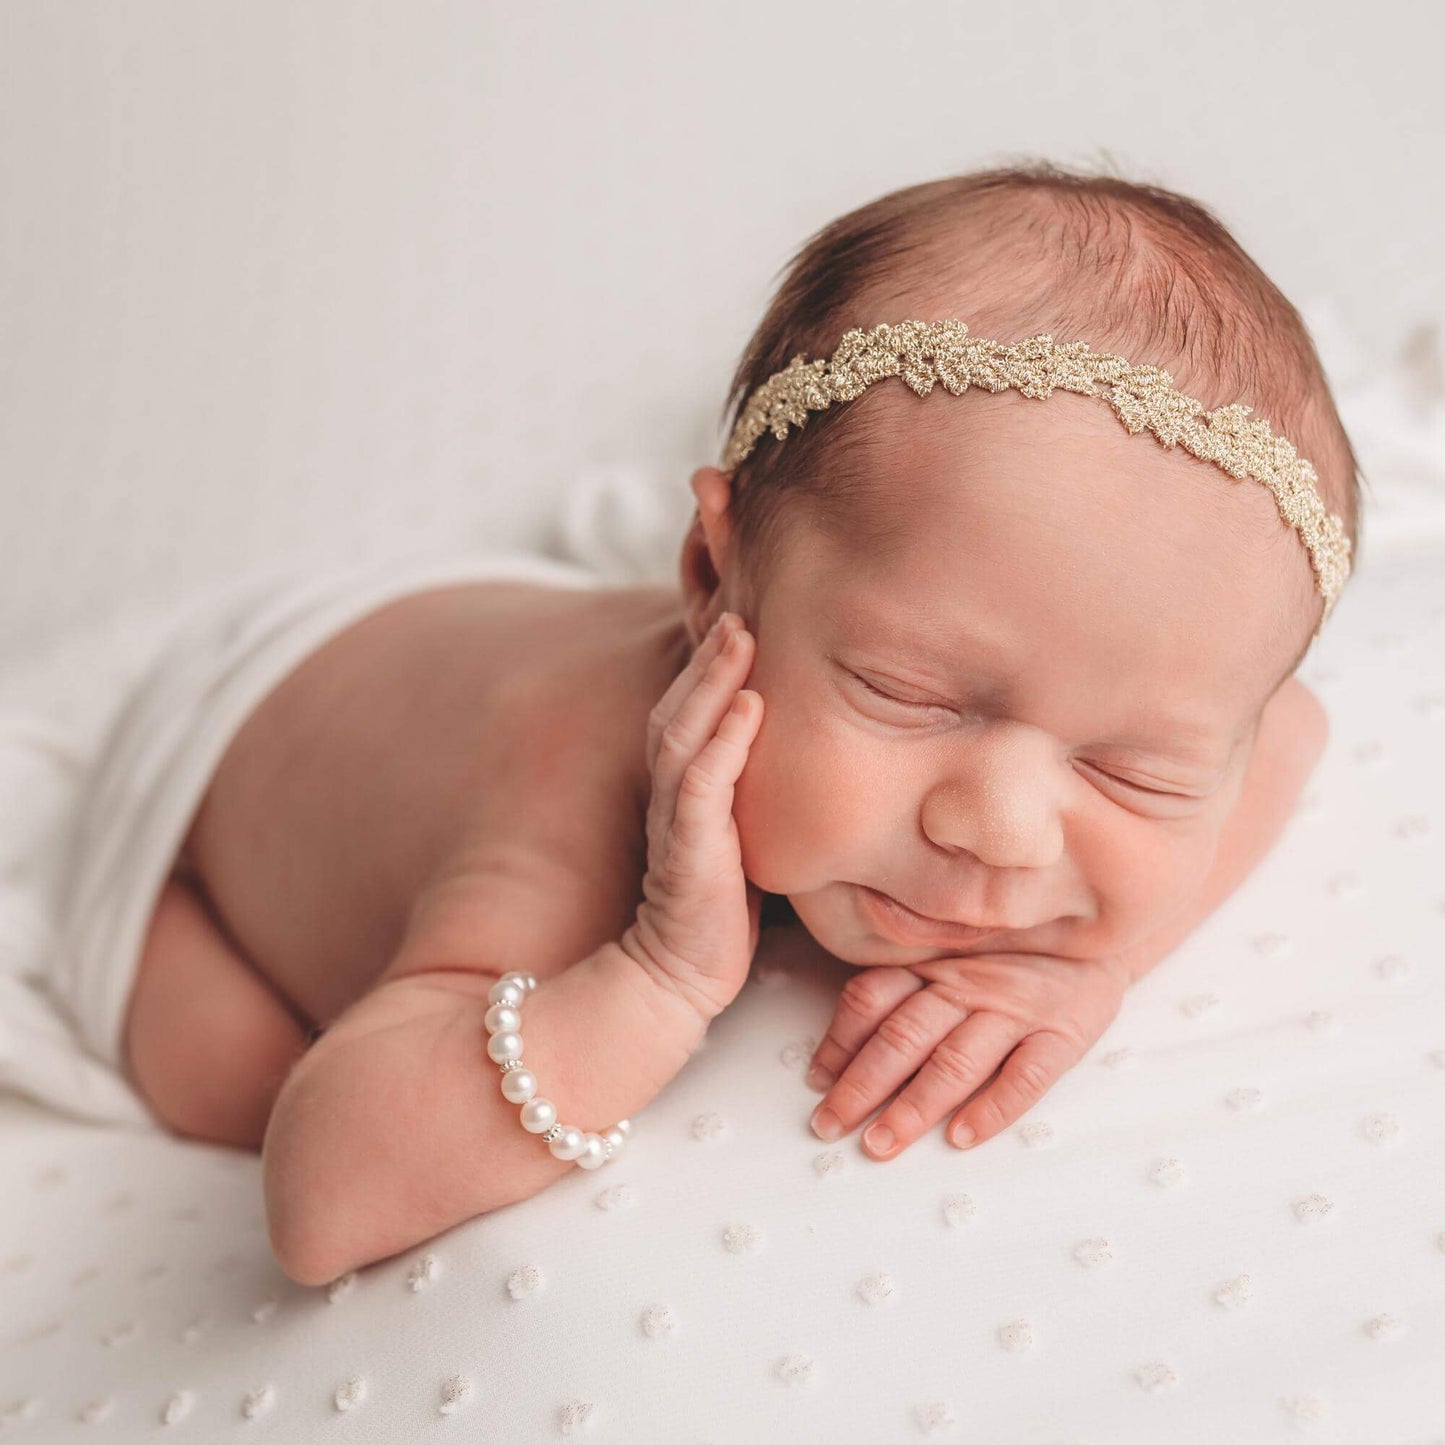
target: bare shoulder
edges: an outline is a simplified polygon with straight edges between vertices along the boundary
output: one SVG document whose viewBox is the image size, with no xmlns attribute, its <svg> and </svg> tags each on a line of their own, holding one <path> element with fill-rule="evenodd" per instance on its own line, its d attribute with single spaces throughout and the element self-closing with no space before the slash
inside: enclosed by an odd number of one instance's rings
<svg viewBox="0 0 1445 1445">
<path fill-rule="evenodd" d="M 586 616 L 573 617 L 566 637 L 550 636 L 536 653 L 538 664 L 517 676 L 488 736 L 480 740 L 464 787 L 469 802 L 452 842 L 413 905 L 404 943 L 379 981 L 444 969 L 493 973 L 515 969 L 551 977 L 621 936 L 635 916 L 646 866 L 645 818 L 650 786 L 646 765 L 646 716 L 673 676 L 680 634 L 666 595 L 661 589 L 627 589 L 597 600 Z"/>
<path fill-rule="evenodd" d="M 194 870 L 238 947 L 305 1020 L 325 1025 L 386 973 L 444 966 L 485 970 L 501 955 L 531 959 L 538 974 L 616 922 L 639 868 L 638 770 L 645 753 L 646 692 L 653 686 L 678 598 L 664 589 L 565 589 L 523 582 L 482 582 L 409 594 L 365 616 L 308 657 L 253 712 L 222 758 L 195 818 L 180 863 Z"/>
</svg>

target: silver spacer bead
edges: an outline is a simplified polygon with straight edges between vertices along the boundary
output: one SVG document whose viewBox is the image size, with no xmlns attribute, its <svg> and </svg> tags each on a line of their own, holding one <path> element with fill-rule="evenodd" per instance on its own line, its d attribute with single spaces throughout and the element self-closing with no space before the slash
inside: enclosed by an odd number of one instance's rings
<svg viewBox="0 0 1445 1445">
<path fill-rule="evenodd" d="M 549 1144 L 559 1136 L 567 1126 L 559 1121 L 538 1137 L 545 1143 Z"/>
<path fill-rule="evenodd" d="M 505 1061 L 499 1066 L 502 1073 L 508 1072 L 526 1067 L 524 1060 L 520 1057 Z"/>
</svg>

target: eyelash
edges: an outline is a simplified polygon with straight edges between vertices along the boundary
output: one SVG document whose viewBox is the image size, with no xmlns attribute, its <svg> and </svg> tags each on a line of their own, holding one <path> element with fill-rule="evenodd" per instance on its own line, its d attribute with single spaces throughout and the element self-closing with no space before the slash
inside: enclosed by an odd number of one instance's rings
<svg viewBox="0 0 1445 1445">
<path fill-rule="evenodd" d="M 900 706 L 911 707 L 941 707 L 941 704 L 925 703 L 899 698 L 885 692 L 871 684 L 867 679 L 856 673 L 850 673 L 867 691 L 880 698 Z M 1113 775 L 1096 768 L 1104 777 L 1145 795 L 1163 798 L 1187 799 L 1189 795 L 1153 789 Z M 1086 764 L 1092 768 L 1093 764 Z"/>
</svg>

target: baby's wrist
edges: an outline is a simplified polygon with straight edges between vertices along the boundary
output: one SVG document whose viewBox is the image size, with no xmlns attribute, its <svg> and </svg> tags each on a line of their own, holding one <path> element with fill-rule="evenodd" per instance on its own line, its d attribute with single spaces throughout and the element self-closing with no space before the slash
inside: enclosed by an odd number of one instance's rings
<svg viewBox="0 0 1445 1445">
<path fill-rule="evenodd" d="M 598 967 L 620 987 L 631 991 L 656 1020 L 656 1026 L 665 1037 L 676 1039 L 688 1049 L 689 1054 L 697 1048 L 717 1011 L 710 1002 L 690 997 L 652 958 L 637 940 L 633 930 L 629 929 L 617 943 L 606 945 L 597 953 Z"/>
</svg>

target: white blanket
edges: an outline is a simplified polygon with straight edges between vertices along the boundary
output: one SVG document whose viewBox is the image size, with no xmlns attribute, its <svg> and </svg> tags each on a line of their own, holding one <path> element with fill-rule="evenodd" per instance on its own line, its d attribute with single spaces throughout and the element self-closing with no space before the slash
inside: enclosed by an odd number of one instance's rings
<svg viewBox="0 0 1445 1445">
<path fill-rule="evenodd" d="M 58 894 L 52 920 L 11 894 L 12 926 L 23 930 L 29 980 L 3 979 L 5 1007 L 0 1017 L 0 1082 L 70 1112 L 115 1122 L 162 1128 L 120 1076 L 123 1023 L 146 924 L 215 767 L 240 726 L 284 676 L 326 640 L 375 609 L 406 594 L 466 581 L 506 577 L 566 586 L 596 587 L 599 578 L 584 569 L 534 555 L 447 555 L 369 563 L 323 576 L 263 578 L 206 600 L 166 637 L 145 672 L 128 686 L 123 705 L 89 766 L 66 777 L 78 784 L 62 815 L 64 834 L 58 848 Z M 79 1056 L 32 993 L 37 976 L 48 999 L 71 1024 L 86 1053 Z"/>
</svg>

